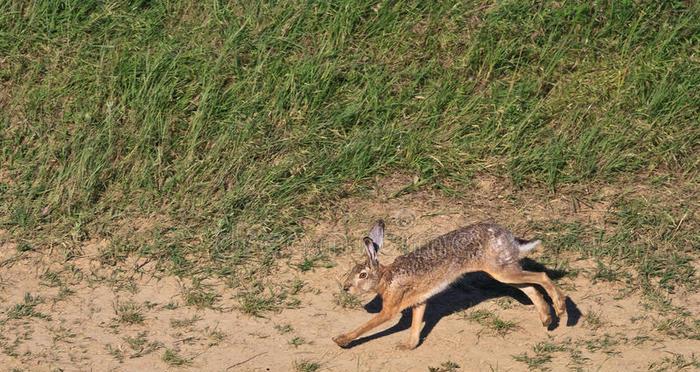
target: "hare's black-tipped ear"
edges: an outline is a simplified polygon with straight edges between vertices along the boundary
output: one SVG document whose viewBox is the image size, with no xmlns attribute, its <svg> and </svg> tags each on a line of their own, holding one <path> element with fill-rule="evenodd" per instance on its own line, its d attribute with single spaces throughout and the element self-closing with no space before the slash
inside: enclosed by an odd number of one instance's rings
<svg viewBox="0 0 700 372">
<path fill-rule="evenodd" d="M 385 225 L 383 220 L 379 219 L 371 229 L 368 236 L 376 245 L 375 250 L 377 251 L 383 246 L 384 234 Z"/>
<path fill-rule="evenodd" d="M 363 240 L 365 246 L 369 264 L 371 268 L 376 268 L 378 265 L 377 253 L 377 249 L 375 248 L 375 244 L 371 238 L 366 236 Z"/>
</svg>

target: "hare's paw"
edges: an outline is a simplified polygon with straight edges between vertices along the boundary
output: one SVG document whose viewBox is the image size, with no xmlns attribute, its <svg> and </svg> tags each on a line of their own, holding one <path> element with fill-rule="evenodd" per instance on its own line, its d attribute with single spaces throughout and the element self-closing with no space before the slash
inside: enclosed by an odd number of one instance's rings
<svg viewBox="0 0 700 372">
<path fill-rule="evenodd" d="M 352 338 L 351 338 L 346 335 L 341 335 L 337 336 L 332 339 L 338 346 L 343 347 L 343 348 L 348 346 L 348 345 L 352 340 Z"/>
<path fill-rule="evenodd" d="M 566 306 L 566 296 L 561 295 L 563 296 L 559 296 L 559 298 L 554 304 L 555 311 L 558 317 L 565 315 L 567 311 Z"/>
<path fill-rule="evenodd" d="M 544 327 L 549 327 L 549 326 L 552 322 L 552 317 L 548 312 L 546 315 L 542 315 L 541 317 L 541 321 Z"/>
</svg>

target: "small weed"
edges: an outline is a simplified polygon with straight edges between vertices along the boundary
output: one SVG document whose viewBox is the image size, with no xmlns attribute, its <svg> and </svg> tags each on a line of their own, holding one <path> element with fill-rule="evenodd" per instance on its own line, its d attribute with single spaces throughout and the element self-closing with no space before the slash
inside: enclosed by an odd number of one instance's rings
<svg viewBox="0 0 700 372">
<path fill-rule="evenodd" d="M 222 342 L 222 341 L 226 339 L 226 334 L 223 332 L 215 328 L 205 327 L 204 331 L 204 335 L 208 338 L 209 342 L 208 341 L 208 346 L 215 346 Z"/>
<path fill-rule="evenodd" d="M 321 364 L 317 362 L 308 360 L 302 360 L 300 361 L 295 361 L 293 365 L 294 371 L 299 372 L 314 372 L 318 371 L 321 367 Z"/>
<path fill-rule="evenodd" d="M 124 354 L 122 350 L 118 348 L 113 347 L 111 344 L 107 344 L 106 343 L 105 348 L 110 355 L 116 359 L 119 363 L 123 363 L 124 359 Z"/>
<path fill-rule="evenodd" d="M 637 346 L 645 344 L 644 343 L 653 341 L 651 337 L 650 336 L 642 335 L 638 335 L 634 337 L 633 337 L 631 341 L 633 342 L 631 343 Z"/>
<path fill-rule="evenodd" d="M 333 264 L 329 258 L 324 254 L 318 254 L 310 256 L 305 256 L 303 260 L 295 266 L 302 272 L 306 272 L 312 270 L 317 267 L 332 268 Z"/>
<path fill-rule="evenodd" d="M 689 323 L 686 318 L 680 316 L 676 318 L 666 319 L 660 321 L 655 324 L 656 330 L 672 337 L 673 338 L 682 338 L 700 340 L 700 320 L 693 320 Z"/>
<path fill-rule="evenodd" d="M 672 353 L 671 352 L 672 356 L 666 356 L 659 361 L 653 362 L 648 366 L 648 370 L 655 372 L 674 370 L 678 371 L 688 369 L 700 369 L 700 361 L 696 357 L 694 353 L 687 357 L 681 354 Z"/>
<path fill-rule="evenodd" d="M 279 309 L 279 299 L 273 294 L 266 295 L 265 293 L 255 291 L 253 292 L 247 292 L 243 293 L 238 297 L 240 305 L 241 311 L 252 316 L 261 317 L 264 312 L 275 311 Z"/>
<path fill-rule="evenodd" d="M 147 308 L 145 309 L 151 310 L 155 308 L 158 304 L 158 303 L 153 302 L 146 300 L 143 305 Z"/>
<path fill-rule="evenodd" d="M 586 349 L 591 352 L 595 352 L 600 351 L 606 354 L 614 354 L 619 353 L 613 349 L 614 347 L 620 344 L 620 339 L 614 338 L 606 333 L 601 337 L 585 341 Z"/>
<path fill-rule="evenodd" d="M 289 294 L 292 295 L 296 295 L 300 293 L 306 284 L 303 280 L 296 278 L 290 283 L 289 288 Z"/>
<path fill-rule="evenodd" d="M 143 356 L 151 353 L 163 347 L 163 343 L 156 341 L 148 341 L 147 337 L 147 333 L 148 332 L 144 331 L 139 333 L 136 337 L 132 337 L 128 336 L 123 339 L 127 344 L 131 348 L 132 352 L 129 356 L 131 358 L 135 358 Z"/>
<path fill-rule="evenodd" d="M 186 290 L 183 296 L 185 300 L 185 304 L 188 306 L 194 306 L 198 308 L 213 308 L 214 305 L 219 296 L 217 293 L 206 288 L 198 282 L 191 288 Z"/>
<path fill-rule="evenodd" d="M 33 249 L 33 248 L 29 243 L 25 242 L 22 242 L 18 244 L 16 248 L 18 252 L 22 253 L 32 251 Z"/>
<path fill-rule="evenodd" d="M 559 345 L 548 342 L 544 341 L 546 342 L 541 342 L 537 344 L 533 347 L 533 351 L 538 354 L 550 353 L 557 352 L 565 351 L 567 347 L 563 345 Z"/>
<path fill-rule="evenodd" d="M 141 324 L 145 321 L 145 316 L 143 315 L 141 306 L 131 301 L 121 303 L 117 303 L 114 308 L 116 315 L 115 321 L 126 324 Z"/>
<path fill-rule="evenodd" d="M 286 325 L 275 325 L 274 328 L 281 334 L 285 334 L 293 331 L 293 327 L 289 324 L 284 324 Z"/>
<path fill-rule="evenodd" d="M 582 351 L 577 348 L 571 348 L 569 350 L 570 364 L 572 368 L 573 369 L 577 370 L 581 370 L 584 365 L 586 364 L 589 359 L 588 357 L 583 356 Z"/>
<path fill-rule="evenodd" d="M 178 328 L 191 327 L 197 322 L 201 320 L 202 320 L 202 318 L 196 315 L 194 315 L 190 318 L 182 319 L 172 319 L 170 320 L 170 324 L 172 328 Z"/>
<path fill-rule="evenodd" d="M 65 286 L 61 286 L 57 295 L 54 300 L 56 301 L 60 301 L 64 300 L 70 296 L 71 295 L 75 293 L 75 291 L 74 290 L 70 288 Z"/>
<path fill-rule="evenodd" d="M 289 343 L 289 344 L 295 346 L 293 347 L 297 347 L 306 343 L 308 342 L 303 338 L 298 336 L 296 336 L 290 340 Z"/>
<path fill-rule="evenodd" d="M 442 363 L 439 367 L 428 367 L 428 371 L 431 372 L 456 372 L 461 367 L 456 363 L 451 361 L 447 361 Z"/>
<path fill-rule="evenodd" d="M 185 366 L 190 364 L 191 362 L 190 360 L 179 355 L 178 351 L 171 349 L 166 349 L 161 359 L 166 363 L 171 366 Z"/>
<path fill-rule="evenodd" d="M 503 320 L 491 312 L 486 310 L 476 310 L 463 316 L 466 319 L 470 321 L 475 322 L 483 326 L 501 336 L 504 336 L 514 330 L 518 327 L 516 322 Z"/>
<path fill-rule="evenodd" d="M 62 286 L 62 282 L 60 276 L 57 272 L 52 272 L 54 271 L 47 270 L 40 276 L 41 284 L 48 287 L 58 287 Z"/>
<path fill-rule="evenodd" d="M 179 306 L 177 302 L 169 302 L 169 303 L 163 306 L 162 308 L 166 310 L 174 310 L 178 308 Z"/>
<path fill-rule="evenodd" d="M 18 319 L 28 317 L 34 317 L 44 319 L 49 319 L 51 318 L 47 315 L 39 312 L 35 310 L 35 307 L 43 302 L 42 298 L 38 296 L 34 297 L 29 293 L 25 293 L 23 303 L 17 304 L 8 311 L 7 315 L 9 319 Z"/>
<path fill-rule="evenodd" d="M 530 357 L 529 353 L 524 353 L 512 356 L 515 360 L 526 364 L 529 369 L 534 369 L 545 370 L 549 368 L 545 365 L 552 361 L 552 353 L 566 351 L 567 347 L 564 345 L 558 345 L 547 341 L 541 342 L 533 346 L 534 355 Z"/>
<path fill-rule="evenodd" d="M 526 353 L 521 353 L 523 354 L 514 355 L 513 359 L 519 362 L 525 363 L 528 367 L 528 369 L 537 369 L 542 370 L 546 369 L 545 365 L 551 362 L 552 356 L 548 354 L 536 354 L 533 356 L 531 356 Z"/>
<path fill-rule="evenodd" d="M 76 337 L 76 334 L 71 330 L 62 326 L 56 327 L 50 327 L 48 328 L 52 335 L 52 340 L 55 342 L 59 342 L 61 341 L 66 342 L 70 342 L 69 340 Z"/>
<path fill-rule="evenodd" d="M 513 299 L 508 297 L 502 297 L 495 300 L 495 302 L 500 308 L 505 310 L 513 307 Z"/>
<path fill-rule="evenodd" d="M 592 283 L 596 283 L 597 281 L 601 281 L 614 282 L 619 280 L 620 271 L 604 265 L 600 260 L 596 260 L 596 270 L 592 278 Z"/>
<path fill-rule="evenodd" d="M 335 303 L 345 309 L 356 309 L 361 307 L 362 303 L 360 299 L 356 296 L 345 291 L 341 289 L 336 293 L 334 295 Z"/>
<path fill-rule="evenodd" d="M 603 326 L 605 323 L 601 316 L 599 312 L 595 312 L 590 309 L 584 316 L 584 325 L 588 328 L 592 330 L 596 330 Z"/>
<path fill-rule="evenodd" d="M 240 306 L 240 310 L 245 313 L 254 316 L 261 317 L 264 312 L 277 311 L 283 308 L 297 308 L 301 303 L 299 299 L 295 297 L 290 298 L 288 289 L 282 289 L 274 290 L 271 286 L 266 290 L 260 283 L 256 283 L 251 290 L 246 291 L 239 293 L 238 298 Z M 292 284 L 292 289 L 299 287 Z"/>
</svg>

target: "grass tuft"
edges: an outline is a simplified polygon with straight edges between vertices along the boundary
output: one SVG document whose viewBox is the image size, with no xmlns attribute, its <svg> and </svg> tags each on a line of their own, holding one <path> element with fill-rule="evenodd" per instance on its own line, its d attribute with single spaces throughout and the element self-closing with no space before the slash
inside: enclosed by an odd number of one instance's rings
<svg viewBox="0 0 700 372">
<path fill-rule="evenodd" d="M 450 361 L 445 362 L 441 363 L 440 367 L 430 367 L 428 368 L 429 372 L 456 372 L 460 367 L 457 363 Z"/>
<path fill-rule="evenodd" d="M 504 336 L 518 328 L 517 323 L 515 322 L 501 319 L 495 314 L 487 310 L 476 310 L 462 316 L 463 318 L 479 324 L 489 330 L 494 332 L 500 336 Z"/>
<path fill-rule="evenodd" d="M 143 314 L 143 310 L 141 306 L 131 301 L 121 303 L 117 303 L 114 308 L 116 315 L 115 321 L 121 323 L 133 325 L 134 324 L 143 324 L 145 317 Z"/>
<path fill-rule="evenodd" d="M 179 367 L 184 366 L 191 364 L 191 360 L 181 356 L 176 350 L 167 348 L 165 351 L 161 359 L 168 365 L 173 366 Z"/>
<path fill-rule="evenodd" d="M 299 361 L 295 361 L 293 364 L 294 371 L 299 372 L 315 372 L 321 369 L 321 364 L 318 362 L 313 361 L 309 360 L 301 360 Z"/>
<path fill-rule="evenodd" d="M 148 335 L 146 331 L 141 332 L 135 337 L 128 336 L 123 338 L 123 339 L 131 350 L 130 358 L 138 358 L 145 355 L 149 354 L 155 351 L 164 347 L 163 343 L 156 341 L 149 341 L 147 337 Z"/>
<path fill-rule="evenodd" d="M 345 309 L 357 309 L 362 306 L 362 302 L 360 298 L 341 289 L 339 289 L 334 295 L 335 303 Z"/>
<path fill-rule="evenodd" d="M 213 308 L 217 300 L 220 295 L 213 291 L 198 283 L 194 283 L 196 284 L 191 288 L 186 289 L 183 294 L 185 304 L 189 306 L 194 306 L 198 308 Z"/>
<path fill-rule="evenodd" d="M 44 302 L 42 298 L 38 296 L 33 296 L 27 292 L 24 296 L 23 302 L 15 305 L 8 310 L 7 315 L 8 319 L 15 319 L 28 318 L 32 317 L 44 319 L 50 319 L 49 316 L 40 312 L 35 309 L 36 306 Z"/>
</svg>

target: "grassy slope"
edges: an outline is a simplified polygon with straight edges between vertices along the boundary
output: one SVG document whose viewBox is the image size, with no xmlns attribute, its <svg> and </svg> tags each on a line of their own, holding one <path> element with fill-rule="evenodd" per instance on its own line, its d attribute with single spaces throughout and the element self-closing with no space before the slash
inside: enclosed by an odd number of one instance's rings
<svg viewBox="0 0 700 372">
<path fill-rule="evenodd" d="M 133 252 L 154 257 L 175 273 L 249 274 L 269 267 L 285 244 L 302 233 L 297 221 L 319 209 L 326 200 L 355 192 L 371 177 L 399 171 L 419 175 L 422 185 L 452 192 L 466 189 L 474 173 L 484 172 L 509 177 L 517 186 L 555 189 L 560 185 L 604 182 L 613 185 L 632 177 L 698 185 L 700 129 L 700 7 L 693 1 L 602 1 L 597 3 L 517 1 L 411 1 L 283 2 L 259 4 L 255 2 L 61 1 L 4 1 L 0 3 L 0 223 L 22 242 L 19 249 L 37 249 L 52 241 L 70 249 L 91 238 L 108 237 L 112 243 L 104 253 L 104 262 L 116 262 Z M 580 226 L 562 226 L 562 247 L 582 236 L 596 242 L 600 250 L 586 254 L 645 259 L 659 247 L 647 242 L 628 247 L 629 236 L 647 230 L 668 231 L 667 246 L 685 246 L 676 256 L 652 255 L 653 259 L 677 259 L 684 271 L 670 273 L 674 283 L 694 275 L 686 254 L 700 243 L 687 221 L 679 234 L 674 229 L 683 213 L 694 221 L 693 200 L 677 200 L 673 213 L 633 198 L 619 205 L 617 230 L 604 239 Z M 125 228 L 138 216 L 153 216 L 162 223 L 145 235 Z M 665 263 L 653 261 L 639 270 L 663 279 Z"/>
</svg>

